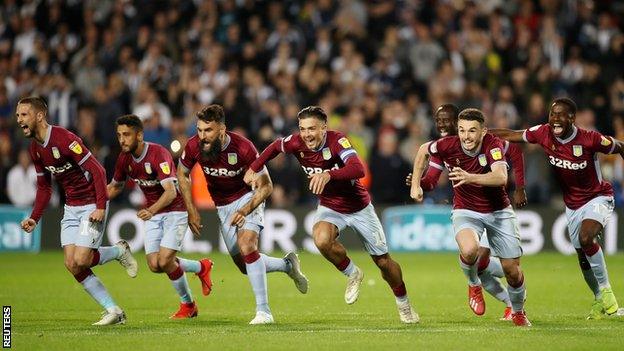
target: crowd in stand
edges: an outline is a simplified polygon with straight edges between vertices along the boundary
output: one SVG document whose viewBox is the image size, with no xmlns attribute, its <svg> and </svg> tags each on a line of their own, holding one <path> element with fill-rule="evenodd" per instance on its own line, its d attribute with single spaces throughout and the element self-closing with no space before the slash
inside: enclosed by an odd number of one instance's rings
<svg viewBox="0 0 624 351">
<path fill-rule="evenodd" d="M 474 107 L 484 110 L 489 127 L 521 129 L 545 122 L 552 97 L 569 96 L 578 104 L 577 125 L 624 139 L 624 4 L 617 1 L 561 0 L 401 1 L 319 0 L 311 1 L 195 0 L 152 1 L 148 0 L 3 0 L 0 15 L 0 202 L 28 207 L 34 198 L 35 178 L 26 150 L 28 141 L 15 126 L 15 102 L 24 95 L 42 95 L 48 102 L 50 122 L 73 130 L 105 165 L 110 179 L 118 151 L 113 121 L 120 115 L 134 113 L 144 121 L 146 140 L 168 146 L 177 158 L 187 138 L 195 133 L 195 112 L 208 103 L 223 104 L 228 128 L 249 137 L 260 150 L 276 137 L 298 131 L 296 113 L 306 105 L 319 105 L 330 115 L 329 128 L 344 131 L 369 169 L 368 184 L 376 204 L 409 204 L 409 192 L 404 183 L 419 145 L 437 136 L 432 121 L 432 109 L 443 103 L 453 103 L 461 108 Z M 291 158 L 277 158 L 269 167 L 275 186 L 271 206 L 282 207 L 312 202 L 303 173 Z M 542 151 L 525 146 L 526 184 L 530 204 L 548 204 L 557 190 Z M 622 203 L 623 160 L 611 156 L 603 161 L 603 175 L 616 185 L 617 201 Z M 452 194 L 446 185 L 428 195 L 431 202 L 448 203 Z"/>
</svg>

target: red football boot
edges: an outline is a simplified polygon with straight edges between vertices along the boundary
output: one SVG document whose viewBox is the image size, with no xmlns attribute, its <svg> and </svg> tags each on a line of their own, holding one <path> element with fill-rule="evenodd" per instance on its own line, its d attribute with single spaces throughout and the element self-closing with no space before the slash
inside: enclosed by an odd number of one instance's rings
<svg viewBox="0 0 624 351">
<path fill-rule="evenodd" d="M 473 312 L 477 315 L 483 315 L 485 312 L 485 303 L 482 292 L 482 286 L 469 286 L 468 289 L 469 301 L 469 305 Z"/>
<path fill-rule="evenodd" d="M 504 315 L 499 319 L 502 321 L 511 321 L 512 319 L 512 308 L 510 307 L 506 307 L 504 311 Z"/>
<path fill-rule="evenodd" d="M 526 315 L 524 311 L 518 311 L 520 312 L 513 313 L 512 316 L 513 323 L 517 326 L 531 327 L 531 324 Z"/>
<path fill-rule="evenodd" d="M 201 269 L 199 273 L 196 273 L 200 280 L 202 285 L 202 293 L 206 296 L 210 294 L 212 287 L 212 282 L 210 276 L 211 271 L 213 266 L 213 263 L 210 259 L 206 258 L 199 261 L 201 265 Z"/>
<path fill-rule="evenodd" d="M 197 317 L 198 313 L 198 309 L 194 301 L 190 303 L 181 303 L 178 311 L 172 315 L 171 314 L 170 319 L 181 319 L 192 318 Z"/>
</svg>

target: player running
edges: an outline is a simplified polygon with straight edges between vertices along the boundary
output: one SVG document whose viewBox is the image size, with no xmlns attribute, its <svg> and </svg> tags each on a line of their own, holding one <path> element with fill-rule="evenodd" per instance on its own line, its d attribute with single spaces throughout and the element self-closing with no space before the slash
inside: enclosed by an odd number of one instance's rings
<svg viewBox="0 0 624 351">
<path fill-rule="evenodd" d="M 570 239 L 577 252 L 580 267 L 585 280 L 595 297 L 587 319 L 599 319 L 606 315 L 616 314 L 619 306 L 610 284 L 604 254 L 596 239 L 602 231 L 614 209 L 614 193 L 611 184 L 602 179 L 597 153 L 611 154 L 618 153 L 624 158 L 624 147 L 621 141 L 609 136 L 604 136 L 597 132 L 581 129 L 574 125 L 577 109 L 576 104 L 568 98 L 559 98 L 554 100 L 550 107 L 548 123 L 535 126 L 529 129 L 516 131 L 501 129 L 492 130 L 493 133 L 511 142 L 525 142 L 539 144 L 546 154 L 560 184 L 566 206 L 566 214 Z"/>
<path fill-rule="evenodd" d="M 249 183 L 257 182 L 256 173 L 263 169 L 265 163 L 282 153 L 291 153 L 296 157 L 310 180 L 309 189 L 320 198 L 313 230 L 313 236 L 315 244 L 325 258 L 348 278 L 345 299 L 346 304 L 353 304 L 358 298 L 363 277 L 363 272 L 347 255 L 345 248 L 337 239 L 340 232 L 348 226 L 354 229 L 394 293 L 401 321 L 405 323 L 418 323 L 419 317 L 410 304 L 399 264 L 392 259 L 389 255 L 384 232 L 367 192 L 358 179 L 364 176 L 364 168 L 347 138 L 341 133 L 327 129 L 327 115 L 319 106 L 308 106 L 297 114 L 300 132 L 283 138 L 279 138 L 264 150 L 257 160 L 253 162 L 245 176 L 245 181 Z"/>
<path fill-rule="evenodd" d="M 177 253 L 181 250 L 183 239 L 188 229 L 186 206 L 176 187 L 176 169 L 169 151 L 160 145 L 143 141 L 143 124 L 136 115 L 126 115 L 118 118 L 116 122 L 117 137 L 122 151 L 116 163 L 114 176 L 107 188 L 109 199 L 120 195 L 128 178 L 132 179 L 142 190 L 146 199 L 145 207 L 137 212 L 137 216 L 145 222 L 145 250 L 148 266 L 153 273 L 166 273 L 179 296 L 181 301 L 179 309 L 169 318 L 176 319 L 192 318 L 197 316 L 198 310 L 187 281 L 185 272 L 193 272 L 200 278 L 203 295 L 208 295 L 212 288 L 210 274 L 213 262 L 206 258 L 199 261 L 177 257 Z"/>
<path fill-rule="evenodd" d="M 449 171 L 449 178 L 453 183 L 454 196 L 453 201 L 452 220 L 460 253 L 461 266 L 469 282 L 469 303 L 474 312 L 481 315 L 485 308 L 481 288 L 482 284 L 478 274 L 478 263 L 477 256 L 480 238 L 486 228 L 489 241 L 493 251 L 500 259 L 508 285 L 508 292 L 512 307 L 512 320 L 516 326 L 531 326 L 524 310 L 524 304 L 526 293 L 523 274 L 520 265 L 521 248 L 517 220 L 505 190 L 507 182 L 507 164 L 505 158 L 503 142 L 486 131 L 483 113 L 476 109 L 465 109 L 458 115 L 458 135 L 444 137 L 436 141 L 427 143 L 420 147 L 415 162 L 410 196 L 419 203 L 423 198 L 423 190 L 421 186 L 421 177 L 426 164 L 427 154 L 438 157 Z"/>
<path fill-rule="evenodd" d="M 478 253 L 478 273 L 483 288 L 491 295 L 507 305 L 502 316 L 501 320 L 511 320 L 512 313 L 511 302 L 506 288 L 499 279 L 505 276 L 499 258 L 490 256 L 490 248 L 486 232 L 481 238 Z M 511 159 L 515 182 L 515 190 L 513 196 L 513 203 L 517 209 L 526 205 L 527 199 L 524 184 L 524 159 L 521 149 L 515 144 L 504 141 L 503 153 Z M 436 109 L 434 119 L 437 132 L 442 137 L 457 135 L 457 127 L 459 110 L 454 104 L 443 104 Z M 421 181 L 422 191 L 430 191 L 434 189 L 443 170 L 443 164 L 436 155 L 430 157 L 427 170 Z M 485 303 L 469 304 L 475 314 L 482 316 L 485 312 Z M 411 172 L 406 179 L 406 184 L 411 187 Z M 483 294 L 475 294 L 476 299 Z"/>
<path fill-rule="evenodd" d="M 256 314 L 249 324 L 269 324 L 275 322 L 268 304 L 266 273 L 279 271 L 287 273 L 301 293 L 307 293 L 309 280 L 301 273 L 299 259 L 295 253 L 289 253 L 282 259 L 260 254 L 258 250 L 258 238 L 264 222 L 264 202 L 272 190 L 272 183 L 266 168 L 261 172 L 255 191 L 243 181 L 244 173 L 258 155 L 255 147 L 249 140 L 238 134 L 226 131 L 225 119 L 223 108 L 218 105 L 209 105 L 197 113 L 197 135 L 189 139 L 179 162 L 177 176 L 188 214 L 188 221 L 191 231 L 198 237 L 202 226 L 199 214 L 192 201 L 189 176 L 190 171 L 196 163 L 200 164 L 207 182 L 209 191 L 216 205 L 221 224 L 220 231 L 223 239 L 234 262 L 242 273 L 248 276 L 256 301 Z"/>
<path fill-rule="evenodd" d="M 137 261 L 132 257 L 128 244 L 122 240 L 113 246 L 101 247 L 108 209 L 105 170 L 77 136 L 62 127 L 47 124 L 48 107 L 41 97 L 28 97 L 20 100 L 17 105 L 16 112 L 17 122 L 26 137 L 32 139 L 29 150 L 37 173 L 37 193 L 31 216 L 21 222 L 21 228 L 29 234 L 33 231 L 47 206 L 51 196 L 51 175 L 53 175 L 66 194 L 63 219 L 61 221 L 61 243 L 64 253 L 65 266 L 91 297 L 105 309 L 101 319 L 92 325 L 126 324 L 126 314 L 114 301 L 98 277 L 90 269 L 97 265 L 102 265 L 112 260 L 118 260 L 132 278 L 137 276 Z"/>
</svg>

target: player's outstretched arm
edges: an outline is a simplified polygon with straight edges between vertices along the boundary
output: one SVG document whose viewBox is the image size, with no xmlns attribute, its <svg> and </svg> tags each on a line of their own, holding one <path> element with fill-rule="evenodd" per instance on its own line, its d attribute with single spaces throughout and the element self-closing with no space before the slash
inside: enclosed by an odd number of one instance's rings
<svg viewBox="0 0 624 351">
<path fill-rule="evenodd" d="M 200 216 L 192 201 L 191 184 L 189 174 L 190 176 L 190 170 L 180 163 L 179 167 L 177 169 L 177 178 L 180 192 L 183 198 L 187 209 L 188 215 L 188 221 L 189 227 L 191 231 L 195 237 L 201 237 L 201 228 L 202 228 Z"/>
<path fill-rule="evenodd" d="M 428 151 L 429 143 L 424 143 L 426 144 L 421 145 L 419 149 L 415 158 L 414 163 L 412 174 L 412 179 L 410 193 L 411 198 L 420 203 L 423 199 L 423 190 L 421 187 L 421 178 L 423 173 L 426 166 L 429 155 Z"/>
<path fill-rule="evenodd" d="M 483 174 L 477 174 L 469 173 L 458 167 L 454 167 L 449 174 L 449 178 L 453 183 L 453 188 L 465 184 L 474 184 L 491 187 L 505 186 L 507 183 L 507 165 L 501 162 L 492 164 L 490 172 Z"/>
<path fill-rule="evenodd" d="M 612 153 L 618 153 L 624 160 L 624 142 L 619 140 L 615 138 L 612 138 L 613 141 L 615 145 L 614 144 L 614 149 Z"/>
<path fill-rule="evenodd" d="M 253 161 L 249 167 L 249 169 L 256 173 L 258 173 L 266 164 L 266 163 L 274 158 L 282 152 L 282 139 L 280 138 L 271 143 L 268 147 L 263 150 L 261 154 Z"/>
<path fill-rule="evenodd" d="M 513 196 L 513 203 L 516 208 L 521 208 L 527 205 L 527 198 L 525 189 L 524 170 L 524 157 L 521 149 L 518 145 L 513 143 L 509 143 L 507 154 L 512 164 L 512 169 L 514 174 L 515 184 L 515 190 Z"/>
<path fill-rule="evenodd" d="M 273 142 L 251 163 L 244 176 L 243 181 L 254 189 L 259 186 L 256 182 L 258 177 L 258 172 L 260 172 L 266 164 L 266 163 L 274 158 L 282 152 L 282 138 L 278 138 Z"/>
<path fill-rule="evenodd" d="M 253 211 L 270 196 L 273 190 L 273 184 L 268 171 L 264 170 L 257 175 L 257 179 L 255 181 L 255 190 L 251 199 L 237 211 L 235 213 L 232 217 L 230 223 L 235 226 L 240 227 L 244 224 L 245 217 Z"/>
<path fill-rule="evenodd" d="M 500 138 L 511 142 L 522 143 L 526 142 L 523 137 L 524 130 L 513 130 L 509 129 L 499 128 L 489 129 L 488 127 L 487 131 L 492 134 Z"/>
<path fill-rule="evenodd" d="M 357 155 L 351 155 L 346 160 L 343 167 L 336 169 L 308 175 L 309 183 L 309 190 L 311 190 L 313 194 L 318 195 L 322 194 L 326 185 L 328 184 L 330 180 L 355 180 L 365 176 L 364 166 Z"/>
<path fill-rule="evenodd" d="M 161 185 L 163 187 L 164 191 L 157 201 L 148 208 L 139 210 L 137 213 L 138 217 L 143 220 L 148 220 L 161 210 L 170 204 L 176 198 L 177 194 L 175 186 L 173 179 L 168 179 L 168 181 L 162 182 Z"/>
<path fill-rule="evenodd" d="M 108 198 L 112 200 L 121 194 L 124 188 L 124 183 L 122 182 L 117 182 L 113 180 L 107 185 L 107 190 Z"/>
</svg>

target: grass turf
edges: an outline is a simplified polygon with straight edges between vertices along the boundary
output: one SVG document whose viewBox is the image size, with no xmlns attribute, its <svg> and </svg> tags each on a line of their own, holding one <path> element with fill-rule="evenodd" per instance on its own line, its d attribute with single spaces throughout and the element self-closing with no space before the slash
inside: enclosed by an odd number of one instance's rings
<svg viewBox="0 0 624 351">
<path fill-rule="evenodd" d="M 505 306 L 487 295 L 487 313 L 481 317 L 474 316 L 467 306 L 466 283 L 454 254 L 393 254 L 401 265 L 411 301 L 421 317 L 420 325 L 400 324 L 393 296 L 367 254 L 352 252 L 351 257 L 366 272 L 359 300 L 352 306 L 345 305 L 343 297 L 346 279 L 320 256 L 305 254 L 300 255 L 303 270 L 310 280 L 310 292 L 302 296 L 284 273 L 273 273 L 268 276 L 270 305 L 277 324 L 266 326 L 250 326 L 246 324 L 253 318 L 255 304 L 248 280 L 238 272 L 228 255 L 210 254 L 215 263 L 212 295 L 203 297 L 198 279 L 189 274 L 190 285 L 199 307 L 199 317 L 191 320 L 173 321 L 167 318 L 178 308 L 178 300 L 166 276 L 150 273 L 140 252 L 134 255 L 140 261 L 139 276 L 131 280 L 116 262 L 93 268 L 129 319 L 125 326 L 95 327 L 89 325 L 99 319 L 100 309 L 65 270 L 61 252 L 45 252 L 40 254 L 0 254 L 0 303 L 12 306 L 12 347 L 18 350 L 179 350 L 217 349 L 222 350 L 296 349 L 301 350 L 335 349 L 346 350 L 379 349 L 415 349 L 426 347 L 436 350 L 481 349 L 527 350 L 580 350 L 584 349 L 621 350 L 624 343 L 624 317 L 613 317 L 597 321 L 586 321 L 585 317 L 590 308 L 592 297 L 582 278 L 575 257 L 549 253 L 525 257 L 522 262 L 528 288 L 526 309 L 533 326 L 527 329 L 513 327 L 512 323 L 498 321 Z M 607 258 L 613 288 L 620 301 L 624 303 L 624 254 Z M 200 256 L 181 255 L 192 259 Z"/>
</svg>

